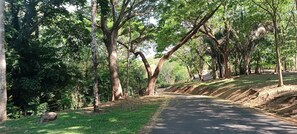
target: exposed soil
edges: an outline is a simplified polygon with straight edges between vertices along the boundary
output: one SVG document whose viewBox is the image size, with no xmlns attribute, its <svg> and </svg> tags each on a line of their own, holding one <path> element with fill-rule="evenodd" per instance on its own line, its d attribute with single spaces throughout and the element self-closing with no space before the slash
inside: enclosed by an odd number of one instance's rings
<svg viewBox="0 0 297 134">
<path fill-rule="evenodd" d="M 165 98 L 162 96 L 147 96 L 139 97 L 141 96 L 136 96 L 134 97 L 127 97 L 123 99 L 116 101 L 112 101 L 99 104 L 100 111 L 95 113 L 93 111 L 93 107 L 85 107 L 81 109 L 82 114 L 99 114 L 108 112 L 115 108 L 120 108 L 120 109 L 125 111 L 126 110 L 130 111 L 136 110 L 141 106 L 144 104 L 151 104 L 163 102 Z"/>
</svg>

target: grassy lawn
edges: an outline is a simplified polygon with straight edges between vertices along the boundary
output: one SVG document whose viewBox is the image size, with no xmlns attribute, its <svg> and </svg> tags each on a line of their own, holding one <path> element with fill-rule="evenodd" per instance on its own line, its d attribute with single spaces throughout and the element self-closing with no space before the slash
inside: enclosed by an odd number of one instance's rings
<svg viewBox="0 0 297 134">
<path fill-rule="evenodd" d="M 162 101 L 151 103 L 143 103 L 135 109 L 123 108 L 123 105 L 116 106 L 108 108 L 103 111 L 108 111 L 98 114 L 94 114 L 88 113 L 87 115 L 84 111 L 80 110 L 64 112 L 59 113 L 58 119 L 52 122 L 47 123 L 43 124 L 37 124 L 38 117 L 30 117 L 14 120 L 10 120 L 1 125 L 0 126 L 0 133 L 11 134 L 24 134 L 22 133 L 31 134 L 39 133 L 44 134 L 89 134 L 113 134 L 117 133 L 126 134 L 131 134 L 136 133 L 149 121 L 152 116 L 160 106 Z"/>
</svg>

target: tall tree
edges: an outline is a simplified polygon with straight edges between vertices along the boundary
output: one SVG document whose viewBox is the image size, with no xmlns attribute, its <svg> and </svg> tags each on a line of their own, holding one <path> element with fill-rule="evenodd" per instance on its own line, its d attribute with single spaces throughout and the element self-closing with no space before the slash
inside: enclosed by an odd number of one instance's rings
<svg viewBox="0 0 297 134">
<path fill-rule="evenodd" d="M 97 6 L 97 2 L 96 0 L 92 0 L 91 3 L 91 12 L 92 32 L 91 34 L 92 38 L 92 46 L 91 44 L 92 53 L 93 71 L 94 78 L 93 85 L 93 96 L 94 94 L 93 103 L 94 112 L 97 112 L 99 109 L 99 102 L 98 85 L 98 78 L 97 69 L 98 65 L 97 58 L 97 49 L 96 32 L 96 20 Z"/>
<path fill-rule="evenodd" d="M 135 1 L 127 0 L 100 0 L 99 5 L 100 3 L 101 15 L 100 13 L 101 19 L 100 17 L 101 21 L 100 27 L 103 33 L 103 40 L 108 52 L 108 57 L 110 74 L 112 90 L 112 100 L 120 99 L 123 96 L 121 82 L 119 78 L 118 66 L 117 55 L 116 46 L 117 48 L 117 40 L 119 35 L 119 31 L 126 23 L 128 21 L 132 18 L 142 15 L 150 13 L 152 6 L 151 5 L 155 3 L 155 0 L 149 0 L 151 1 L 143 0 L 133 0 Z"/>
<path fill-rule="evenodd" d="M 49 34 L 52 36 L 47 36 L 44 32 L 51 28 L 59 23 L 66 22 L 64 26 L 70 28 L 62 32 L 64 33 L 70 31 L 72 25 L 68 25 L 66 20 L 63 19 L 71 16 L 65 7 L 65 4 L 80 6 L 78 4 L 85 1 L 78 0 L 76 1 L 69 0 L 61 1 L 53 1 L 31 0 L 24 2 L 20 0 L 7 0 L 5 9 L 6 11 L 6 31 L 8 36 L 6 36 L 7 48 L 7 54 L 9 57 L 7 60 L 7 69 L 10 73 L 8 79 L 9 88 L 8 96 L 11 96 L 11 102 L 16 106 L 22 110 L 22 114 L 26 115 L 29 110 L 34 109 L 41 103 L 56 104 L 59 102 L 59 98 L 67 99 L 71 98 L 65 98 L 66 95 L 60 93 L 65 93 L 65 86 L 71 81 L 71 76 L 70 69 L 62 59 L 65 53 L 61 54 L 61 48 L 66 44 L 61 44 L 66 41 L 73 46 L 80 43 L 75 39 L 87 39 L 84 37 L 79 37 L 82 33 L 77 34 L 79 30 L 71 32 L 66 36 L 62 35 L 58 36 L 56 35 L 59 31 Z M 49 105 L 49 109 L 52 110 L 62 109 L 64 106 Z M 59 44 L 52 43 L 51 37 L 59 37 L 54 40 L 59 40 L 59 38 L 63 38 Z M 74 40 L 72 34 L 77 35 Z M 88 31 L 86 35 L 90 35 Z"/>
<path fill-rule="evenodd" d="M 6 106 L 7 104 L 7 98 L 6 81 L 6 67 L 5 50 L 5 38 L 4 21 L 4 12 L 5 2 L 6 1 L 2 0 L 0 2 L 0 122 L 2 122 L 6 120 L 7 118 Z"/>
<path fill-rule="evenodd" d="M 282 71 L 281 58 L 279 40 L 279 31 L 280 31 L 278 22 L 280 18 L 278 18 L 281 7 L 280 8 L 281 4 L 283 4 L 287 3 L 287 1 L 279 0 L 253 0 L 254 3 L 268 14 L 271 18 L 273 24 L 274 32 L 274 40 L 276 56 L 277 65 L 278 79 L 278 86 L 280 87 L 284 85 L 283 80 Z"/>
<path fill-rule="evenodd" d="M 229 8 L 228 10 L 229 5 L 227 5 L 227 1 L 226 1 L 223 6 L 224 8 L 223 13 L 224 11 L 224 15 L 223 18 L 224 22 L 225 41 L 223 48 L 223 54 L 225 69 L 225 78 L 231 78 L 231 72 L 229 59 L 229 55 L 230 51 L 229 52 L 230 42 L 230 27 L 228 14 L 229 12 L 228 13 Z"/>
</svg>

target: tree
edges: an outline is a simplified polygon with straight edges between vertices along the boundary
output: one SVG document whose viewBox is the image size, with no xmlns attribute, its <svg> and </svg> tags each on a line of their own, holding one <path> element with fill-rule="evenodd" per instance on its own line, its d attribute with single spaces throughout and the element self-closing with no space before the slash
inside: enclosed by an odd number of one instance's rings
<svg viewBox="0 0 297 134">
<path fill-rule="evenodd" d="M 117 57 L 116 44 L 117 46 L 117 39 L 119 35 L 119 31 L 130 19 L 140 15 L 142 15 L 150 13 L 152 6 L 155 2 L 155 0 L 149 0 L 151 1 L 143 0 L 137 0 L 133 1 L 129 0 L 109 0 L 111 1 L 105 0 L 100 0 L 99 4 L 100 4 L 101 9 L 100 13 L 101 19 L 100 27 L 103 33 L 103 40 L 108 52 L 108 57 L 110 74 L 112 91 L 112 100 L 116 100 L 121 98 L 123 96 L 121 82 L 119 78 L 118 66 Z"/>
<path fill-rule="evenodd" d="M 183 37 L 175 43 L 175 45 L 160 58 L 158 63 L 150 80 L 149 81 L 146 91 L 148 95 L 154 95 L 154 90 L 157 80 L 159 74 L 165 61 L 169 59 L 175 51 L 176 51 L 185 44 L 197 33 L 201 26 L 207 22 L 214 14 L 219 8 L 222 5 L 216 6 L 217 3 L 213 2 L 209 7 L 213 6 L 214 9 L 210 9 L 210 11 L 208 12 L 198 21 L 202 14 L 200 11 L 189 13 L 190 17 L 188 16 L 186 17 L 192 18 L 192 27 L 185 34 L 184 31 L 176 34 Z M 177 14 L 180 12 L 173 11 L 179 9 L 166 9 L 167 8 L 169 7 L 165 6 L 165 9 L 165 11 L 170 10 L 174 13 L 169 15 L 176 15 L 170 19 L 169 18 L 168 23 L 174 24 L 171 26 L 167 26 L 171 24 L 166 24 L 163 27 L 165 32 L 173 32 L 171 28 L 177 26 L 177 23 L 179 26 L 179 23 L 174 22 L 170 22 L 170 21 L 174 21 L 175 17 L 177 17 L 181 17 Z M 184 6 L 185 8 L 181 11 L 184 12 L 184 10 L 188 10 L 189 6 L 192 10 L 192 4 L 194 4 L 193 1 L 186 3 L 172 3 L 174 8 L 175 7 L 180 8 L 180 6 Z M 164 36 L 162 32 L 161 31 L 160 37 L 162 42 L 168 43 L 168 39 L 166 37 L 162 37 Z M 205 3 L 205 1 L 203 1 L 199 4 L 208 4 L 210 3 Z M 172 39 L 171 41 L 176 41 L 176 39 Z M 168 16 L 164 17 L 166 18 L 170 16 Z M 200 6 L 202 5 L 196 4 Z M 167 20 L 163 20 L 166 22 Z M 169 37 L 170 39 L 173 37 Z M 170 4 L 167 5 L 171 6 Z M 163 48 L 165 48 L 164 45 Z M 198 16 L 197 13 L 197 12 L 198 12 Z M 185 35 L 180 35 L 183 34 Z"/>
<path fill-rule="evenodd" d="M 6 22 L 5 24 L 7 48 L 7 69 L 8 73 L 7 78 L 9 87 L 8 92 L 9 99 L 8 102 L 17 107 L 22 115 L 33 114 L 32 111 L 35 112 L 38 106 L 43 103 L 49 104 L 47 108 L 50 110 L 56 110 L 65 109 L 71 106 L 71 94 L 67 91 L 72 88 L 66 88 L 72 81 L 73 76 L 77 74 L 73 66 L 71 68 L 68 63 L 69 59 L 64 60 L 63 57 L 70 54 L 62 48 L 68 44 L 74 50 L 77 44 L 82 44 L 80 39 L 88 39 L 84 37 L 78 37 L 86 32 L 81 32 L 81 27 L 79 27 L 77 31 L 68 32 L 73 29 L 71 24 L 75 24 L 75 26 L 82 26 L 77 23 L 66 24 L 72 20 L 72 16 L 66 9 L 64 5 L 67 4 L 74 4 L 78 6 L 81 1 L 49 1 L 35 0 L 23 2 L 19 0 L 6 0 Z M 58 24 L 64 25 L 62 29 L 50 29 L 53 27 L 57 27 Z M 67 36 L 57 34 L 62 31 L 64 33 L 69 32 Z M 85 35 L 90 35 L 88 31 Z M 68 18 L 68 20 L 62 19 L 64 18 Z"/>
<path fill-rule="evenodd" d="M 279 34 L 280 28 L 278 22 L 279 24 L 279 19 L 282 19 L 278 17 L 281 9 L 282 4 L 286 4 L 289 2 L 286 0 L 257 0 L 259 1 L 253 0 L 253 4 L 254 3 L 268 14 L 271 18 L 273 24 L 274 32 L 274 40 L 276 56 L 277 63 L 278 81 L 278 86 L 280 87 L 284 85 L 283 80 L 282 71 L 281 58 L 279 42 Z"/>
<path fill-rule="evenodd" d="M 6 66 L 5 49 L 5 38 L 4 21 L 4 12 L 5 2 L 6 1 L 2 0 L 0 2 L 0 122 L 2 122 L 6 120 L 7 118 L 6 106 L 7 104 L 7 98 L 6 81 Z"/>
<path fill-rule="evenodd" d="M 213 33 L 213 31 L 210 27 L 205 24 L 204 23 L 203 28 L 199 29 L 199 31 L 207 36 L 210 40 L 204 39 L 205 42 L 210 45 L 211 51 L 211 55 L 213 59 L 213 74 L 216 75 L 215 69 L 215 65 L 214 62 L 216 58 L 219 70 L 219 77 L 222 78 L 223 78 L 223 74 L 222 59 L 221 57 L 224 56 L 226 60 L 229 58 L 227 58 L 229 54 L 229 50 L 226 43 L 224 44 L 225 37 L 223 33 L 220 32 L 222 31 L 216 32 L 218 33 Z M 228 64 L 229 60 L 226 65 L 225 63 L 225 68 L 227 67 L 229 63 Z M 217 76 L 213 76 L 214 80 L 216 77 Z M 228 70 L 225 70 L 225 74 L 226 76 L 226 71 Z M 224 76 L 227 78 L 229 77 Z"/>
<path fill-rule="evenodd" d="M 153 37 L 153 35 L 156 30 L 156 28 L 150 24 L 143 24 L 144 20 L 131 19 L 128 26 L 128 30 L 124 28 L 122 31 L 123 31 L 121 34 L 123 38 L 119 38 L 118 43 L 127 49 L 128 52 L 134 54 L 135 57 L 141 56 L 140 57 L 143 63 L 147 73 L 147 76 L 148 80 L 151 78 L 152 74 L 152 69 L 145 55 L 142 51 L 138 50 L 143 46 L 147 46 L 150 45 L 145 43 L 145 42 L 151 40 Z M 128 32 L 129 37 L 126 37 L 125 39 L 126 32 Z M 127 39 L 126 40 L 126 41 L 123 40 Z"/>
<path fill-rule="evenodd" d="M 91 3 L 91 12 L 92 32 L 92 46 L 91 44 L 92 53 L 93 71 L 94 78 L 93 91 L 94 98 L 93 102 L 94 112 L 97 112 L 99 108 L 99 100 L 100 102 L 98 91 L 98 78 L 97 65 L 98 67 L 97 58 L 97 49 L 96 32 L 96 18 L 97 8 L 97 4 L 96 0 L 92 0 Z"/>
<path fill-rule="evenodd" d="M 293 26 L 295 31 L 295 44 L 297 49 L 297 18 L 296 13 L 292 11 L 291 13 L 293 16 L 293 24 L 294 22 Z M 297 50 L 295 53 L 295 71 L 297 71 Z M 297 0 L 295 0 L 295 12 L 297 9 Z"/>
</svg>

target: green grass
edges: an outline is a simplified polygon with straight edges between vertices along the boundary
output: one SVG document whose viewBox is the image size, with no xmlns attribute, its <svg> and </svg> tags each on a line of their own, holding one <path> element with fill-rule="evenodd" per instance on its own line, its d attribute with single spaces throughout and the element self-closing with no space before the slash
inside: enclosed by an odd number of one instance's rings
<svg viewBox="0 0 297 134">
<path fill-rule="evenodd" d="M 247 76 L 246 75 L 242 75 L 236 78 L 219 80 L 213 80 L 205 82 L 200 82 L 196 81 L 180 84 L 173 85 L 172 87 L 168 89 L 169 91 L 182 92 L 192 94 L 201 94 L 215 96 L 221 98 L 226 99 L 232 94 L 235 92 L 242 93 L 249 89 L 260 89 L 267 86 L 274 86 L 276 87 L 278 83 L 278 75 L 276 74 L 263 74 L 259 75 L 254 74 Z M 297 85 L 297 73 L 284 73 L 283 76 L 285 85 Z M 187 89 L 191 89 L 192 90 L 187 90 Z"/>
<path fill-rule="evenodd" d="M 33 134 L 37 133 L 44 134 L 114 134 L 118 133 L 125 134 L 130 134 L 137 133 L 150 119 L 155 112 L 159 107 L 161 103 L 155 103 L 153 104 L 144 104 L 136 109 L 138 110 L 124 110 L 119 107 L 113 108 L 109 112 L 97 114 L 85 114 L 81 111 L 71 111 L 59 113 L 58 119 L 52 122 L 47 123 L 43 124 L 37 124 L 38 117 L 30 117 L 14 120 L 10 120 L 1 125 L 0 126 L 0 133 L 4 132 L 6 134 Z"/>
<path fill-rule="evenodd" d="M 182 85 L 191 85 L 202 86 L 206 86 L 211 89 L 220 89 L 224 88 L 233 89 L 243 89 L 243 90 L 251 88 L 259 88 L 271 85 L 277 85 L 278 83 L 278 75 L 276 74 L 267 74 L 257 75 L 253 74 L 253 75 L 246 76 L 246 75 L 239 76 L 238 78 L 232 79 L 219 80 L 206 82 L 192 82 L 184 84 Z M 283 75 L 285 85 L 297 85 L 297 73 L 287 73 Z"/>
</svg>

